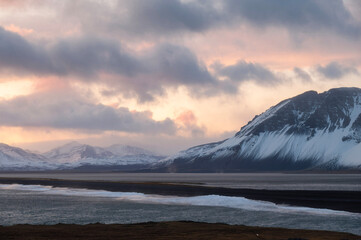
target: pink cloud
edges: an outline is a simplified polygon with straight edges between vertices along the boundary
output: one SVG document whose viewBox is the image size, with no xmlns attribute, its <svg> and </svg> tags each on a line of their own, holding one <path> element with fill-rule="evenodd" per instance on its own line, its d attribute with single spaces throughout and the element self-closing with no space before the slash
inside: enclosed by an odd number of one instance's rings
<svg viewBox="0 0 361 240">
<path fill-rule="evenodd" d="M 194 114 L 191 110 L 186 110 L 177 116 L 175 120 L 176 120 L 177 123 L 182 124 L 187 126 L 191 125 L 195 125 L 197 121 L 197 120 Z"/>
<path fill-rule="evenodd" d="M 29 28 L 24 28 L 17 26 L 13 24 L 11 24 L 4 27 L 7 31 L 10 31 L 18 34 L 22 36 L 25 36 L 30 34 L 34 32 L 34 30 Z"/>
<path fill-rule="evenodd" d="M 42 1 L 36 0 L 0 0 L 0 6 L 3 7 L 21 7 L 31 4 L 29 3 L 33 3 L 37 2 L 39 3 Z"/>
<path fill-rule="evenodd" d="M 63 80 L 58 77 L 48 76 L 50 77 L 45 77 L 34 79 L 34 92 L 45 92 L 52 91 L 56 90 L 57 91 L 69 89 L 71 88 L 69 82 Z"/>
</svg>

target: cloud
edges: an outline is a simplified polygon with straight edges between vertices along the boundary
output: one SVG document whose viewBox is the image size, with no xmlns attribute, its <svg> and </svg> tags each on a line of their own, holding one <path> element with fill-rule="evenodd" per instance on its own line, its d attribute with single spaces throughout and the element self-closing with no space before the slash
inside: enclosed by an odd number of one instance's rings
<svg viewBox="0 0 361 240">
<path fill-rule="evenodd" d="M 67 76 L 74 77 L 84 82 L 95 82 L 99 81 L 113 88 L 136 95 L 142 101 L 152 100 L 154 95 L 163 95 L 165 87 L 173 87 L 184 86 L 202 88 L 212 87 L 217 84 L 217 80 L 209 73 L 207 68 L 190 50 L 185 47 L 169 44 L 159 44 L 149 51 L 137 54 L 124 50 L 118 43 L 89 37 L 85 38 L 61 40 L 45 46 L 41 46 L 31 43 L 19 35 L 0 28 L 0 70 L 19 74 Z M 99 79 L 101 74 L 112 75 L 112 77 Z"/>
<path fill-rule="evenodd" d="M 346 7 L 350 12 L 356 20 L 358 20 L 361 24 L 361 1 L 357 0 L 343 0 L 344 3 Z"/>
<path fill-rule="evenodd" d="M 60 40 L 54 44 L 50 44 L 43 46 L 37 45 L 26 40 L 26 39 L 15 33 L 7 31 L 0 27 L 0 70 L 9 69 L 15 70 L 15 72 L 28 73 L 36 75 L 55 75 L 59 76 L 74 75 L 85 77 L 93 77 L 100 71 L 130 76 L 141 70 L 140 63 L 133 57 L 124 51 L 117 43 L 93 38 L 87 38 Z"/>
<path fill-rule="evenodd" d="M 100 72 L 105 72 L 127 76 L 132 76 L 142 71 L 142 67 L 141 64 L 136 57 L 131 55 L 122 49 L 119 43 L 89 37 L 85 37 L 79 39 L 61 40 L 49 48 L 48 53 L 53 62 L 54 68 L 58 69 L 56 73 L 67 75 L 72 74 L 85 77 L 94 77 Z"/>
<path fill-rule="evenodd" d="M 43 77 L 56 76 L 64 81 L 88 83 L 93 83 L 103 86 L 102 94 L 106 96 L 120 95 L 130 98 L 135 98 L 140 102 L 152 101 L 157 97 L 164 95 L 167 89 L 185 87 L 193 97 L 207 97 L 222 94 L 237 94 L 239 85 L 246 81 L 252 81 L 264 86 L 272 86 L 282 81 L 273 72 L 263 65 L 242 60 L 233 65 L 226 66 L 220 63 L 215 63 L 211 66 L 215 72 L 210 72 L 206 65 L 187 47 L 166 43 L 158 44 L 151 48 L 142 51 L 134 52 L 115 41 L 100 39 L 89 36 L 85 37 L 64 39 L 51 43 L 40 45 L 27 41 L 24 37 L 0 28 L 0 71 L 16 75 L 34 75 Z"/>
<path fill-rule="evenodd" d="M 102 92 L 106 95 L 117 95 L 122 94 L 126 96 L 135 97 L 141 102 L 152 101 L 155 96 L 162 96 L 167 88 L 176 88 L 183 86 L 187 88 L 191 94 L 198 97 L 215 95 L 223 92 L 230 93 L 236 93 L 235 88 L 213 76 L 205 65 L 192 51 L 185 47 L 166 43 L 156 45 L 154 48 L 138 53 L 133 53 L 129 49 L 125 50 L 116 42 L 89 37 L 74 39 L 65 39 L 43 46 L 37 45 L 16 34 L 0 28 L 0 64 L 0 70 L 9 72 L 13 74 L 25 74 L 45 76 L 55 76 L 66 77 L 64 80 L 99 83 L 107 88 Z"/>
<path fill-rule="evenodd" d="M 327 78 L 332 79 L 339 79 L 349 74 L 358 74 L 358 72 L 356 68 L 342 65 L 340 63 L 333 61 L 335 62 L 330 62 L 330 63 L 324 66 L 322 66 L 320 65 L 316 67 L 316 70 L 322 75 Z"/>
<path fill-rule="evenodd" d="M 217 84 L 217 80 L 210 74 L 206 66 L 197 58 L 195 54 L 185 47 L 168 44 L 160 44 L 146 54 L 142 60 L 141 60 L 146 67 L 147 71 L 144 75 L 140 74 L 137 78 L 143 80 L 142 84 L 138 84 L 138 90 L 142 87 L 141 92 L 154 93 L 165 87 L 170 87 L 187 86 L 190 88 L 204 88 L 211 87 Z"/>
<path fill-rule="evenodd" d="M 207 68 L 202 62 L 198 60 L 194 53 L 191 52 L 188 48 L 180 46 L 168 44 L 163 44 L 158 46 L 149 57 L 144 60 L 148 62 L 152 72 L 153 71 L 162 81 L 173 81 L 178 83 L 187 84 L 204 84 L 215 83 L 216 80 L 212 77 Z"/>
<path fill-rule="evenodd" d="M 317 0 L 276 0 L 272 1 L 266 0 L 243 0 L 205 1 L 199 0 L 187 1 L 175 0 L 171 1 L 163 0 L 121 0 L 123 1 L 101 2 L 103 3 L 93 2 L 67 1 L 64 18 L 70 18 L 79 22 L 88 31 L 101 31 L 117 33 L 124 37 L 131 35 L 137 36 L 151 35 L 158 38 L 164 35 L 183 33 L 199 33 L 218 28 L 230 28 L 247 23 L 261 28 L 271 26 L 281 27 L 293 32 L 300 31 L 318 33 L 322 31 L 328 31 L 348 37 L 360 37 L 361 29 L 356 19 L 342 0 L 325 1 Z M 95 14 L 99 18 L 93 18 Z"/>
<path fill-rule="evenodd" d="M 196 124 L 197 120 L 194 114 L 191 110 L 187 110 L 185 111 L 184 111 L 177 116 L 176 121 L 177 121 L 185 125 L 192 125 Z"/>
<path fill-rule="evenodd" d="M 280 82 L 280 80 L 272 71 L 260 64 L 256 63 L 247 62 L 243 60 L 241 60 L 236 63 L 237 64 L 226 66 L 216 61 L 212 66 L 218 76 L 225 77 L 229 80 L 235 82 L 254 81 L 261 85 L 271 85 L 276 84 Z"/>
<path fill-rule="evenodd" d="M 298 78 L 304 81 L 305 82 L 312 82 L 312 79 L 310 75 L 304 70 L 300 68 L 296 67 L 293 70 L 297 77 Z"/>
<path fill-rule="evenodd" d="M 183 86 L 187 88 L 191 94 L 198 96 L 204 96 L 213 93 L 219 93 L 220 89 L 217 88 L 219 82 L 208 70 L 202 61 L 199 60 L 195 54 L 185 47 L 169 44 L 160 44 L 148 51 L 138 58 L 139 65 L 142 66 L 141 70 L 130 76 L 117 76 L 111 80 L 109 85 L 113 88 L 109 91 L 107 89 L 104 93 L 108 95 L 118 94 L 120 92 L 127 93 L 131 96 L 135 94 L 140 102 L 153 100 L 155 96 L 162 96 L 165 92 L 166 88 L 176 88 Z"/>
<path fill-rule="evenodd" d="M 186 31 L 193 32 L 201 32 L 211 28 L 223 21 L 220 15 L 220 10 L 215 7 L 213 1 L 188 1 L 174 0 L 170 1 L 164 0 L 153 0 L 149 1 L 139 0 L 124 0 L 120 1 L 104 2 L 100 3 L 96 2 L 67 1 L 64 10 L 64 18 L 70 18 L 78 22 L 88 31 L 110 31 L 114 33 L 118 32 L 124 35 L 143 35 L 156 34 L 154 35 L 172 34 Z M 95 20 L 94 15 L 100 16 Z"/>
<path fill-rule="evenodd" d="M 12 6 L 18 7 L 23 5 L 25 1 L 27 3 L 31 1 L 27 0 L 0 0 L 0 6 L 3 7 L 14 7 Z"/>
<path fill-rule="evenodd" d="M 360 36 L 361 31 L 360 27 L 345 6 L 342 0 L 325 1 L 319 0 L 290 0 L 286 1 L 280 0 L 275 0 L 271 1 L 267 0 L 244 0 L 240 1 L 236 0 L 225 1 L 227 10 L 231 15 L 240 17 L 240 20 L 245 20 L 252 24 L 262 27 L 267 26 L 276 26 L 283 27 L 293 32 L 299 30 L 316 32 L 323 30 L 331 31 L 351 37 Z"/>
<path fill-rule="evenodd" d="M 0 101 L 0 110 L 1 114 L 0 121 L 0 126 L 40 127 L 38 128 L 46 127 L 60 129 L 76 129 L 94 131 L 94 130 L 103 131 L 116 131 L 134 133 L 157 134 L 174 134 L 176 131 L 176 125 L 170 118 L 160 121 L 153 120 L 149 111 L 140 112 L 132 111 L 126 108 L 114 108 L 100 104 L 95 104 L 76 97 L 70 94 L 50 93 L 42 94 L 23 96 L 8 100 Z"/>
<path fill-rule="evenodd" d="M 42 74 L 54 72 L 57 70 L 52 66 L 51 60 L 46 51 L 41 47 L 30 43 L 18 34 L 8 31 L 7 31 L 0 27 L 0 70 L 5 70 L 3 69 L 9 68 L 22 73 L 25 72 L 34 72 L 37 74 Z"/>
<path fill-rule="evenodd" d="M 197 125 L 197 119 L 193 112 L 190 110 L 186 110 L 182 112 L 176 117 L 175 122 L 180 126 L 179 129 L 184 131 L 191 134 L 190 135 L 190 136 L 195 137 L 200 137 L 205 135 L 205 128 Z"/>
<path fill-rule="evenodd" d="M 360 4 L 358 0 L 334 0 L 330 1 L 316 0 L 240 0 L 210 0 L 206 1 L 202 0 L 119 0 L 97 1 L 82 1 L 64 0 L 59 3 L 55 1 L 25 0 L 0 0 L 0 7 L 32 7 L 36 9 L 45 6 L 52 10 L 56 6 L 57 18 L 72 26 L 81 26 L 86 33 L 118 34 L 122 38 L 138 36 L 142 38 L 150 35 L 158 39 L 163 36 L 186 33 L 201 33 L 218 28 L 228 28 L 248 24 L 262 28 L 267 27 L 278 27 L 286 29 L 293 33 L 304 32 L 318 34 L 325 31 L 334 33 L 347 38 L 359 38 L 361 34 L 360 19 Z"/>
<path fill-rule="evenodd" d="M 133 0 L 129 1 L 118 1 L 118 8 L 126 8 L 128 12 L 123 19 L 126 23 L 125 30 L 132 31 L 137 31 L 137 33 L 152 31 L 156 33 L 169 33 L 187 30 L 193 32 L 200 32 L 208 29 L 219 22 L 219 14 L 213 5 L 211 1 L 191 1 L 185 2 L 178 0 L 171 1 L 163 0 L 154 0 L 150 1 L 138 0 Z"/>
<path fill-rule="evenodd" d="M 8 31 L 14 32 L 20 34 L 18 35 L 25 36 L 31 34 L 34 30 L 32 29 L 24 28 L 17 26 L 13 24 L 12 24 L 5 26 L 5 29 Z"/>
</svg>

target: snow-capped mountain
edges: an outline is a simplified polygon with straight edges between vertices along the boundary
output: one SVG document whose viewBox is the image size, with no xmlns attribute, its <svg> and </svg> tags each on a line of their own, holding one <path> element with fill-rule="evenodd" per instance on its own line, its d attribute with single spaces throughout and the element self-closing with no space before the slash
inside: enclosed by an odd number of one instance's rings
<svg viewBox="0 0 361 240">
<path fill-rule="evenodd" d="M 158 161 L 164 157 L 143 149 L 131 146 L 113 145 L 107 148 L 104 148 L 92 146 L 75 142 L 71 142 L 63 146 L 54 149 L 43 154 L 37 154 L 14 147 L 9 146 L 4 144 L 0 144 L 0 171 L 8 171 L 17 170 L 21 171 L 26 170 L 58 170 L 81 169 L 85 170 L 89 169 L 93 171 L 106 169 L 109 170 L 135 170 L 139 168 L 144 168 L 148 165 Z"/>
<path fill-rule="evenodd" d="M 116 144 L 105 148 L 107 150 L 119 156 L 139 155 L 158 155 L 155 153 L 150 151 L 137 147 L 126 145 Z"/>
<path fill-rule="evenodd" d="M 55 162 L 63 168 L 74 168 L 91 165 L 96 166 L 109 166 L 142 165 L 154 163 L 165 157 L 155 154 L 143 149 L 131 146 L 117 145 L 113 145 L 107 148 L 96 147 L 75 142 L 70 143 L 54 149 L 44 154 L 46 158 L 53 162 Z"/>
<path fill-rule="evenodd" d="M 291 170 L 318 169 L 345 169 L 354 168 L 361 169 L 361 89 L 355 88 L 337 88 L 319 94 L 314 91 L 309 91 L 290 99 L 285 100 L 258 116 L 256 116 L 233 137 L 220 142 L 193 147 L 161 161 L 156 167 L 169 171 L 191 172 L 252 171 Z"/>
<path fill-rule="evenodd" d="M 98 162 L 102 164 L 110 159 L 116 157 L 112 153 L 101 148 L 75 142 L 72 142 L 62 146 L 54 149 L 48 152 L 44 153 L 44 156 L 50 161 L 64 166 L 71 167 L 76 167 L 80 166 L 85 163 L 89 164 L 93 163 Z"/>
<path fill-rule="evenodd" d="M 25 168 L 29 170 L 52 169 L 57 167 L 53 164 L 48 162 L 46 157 L 39 154 L 37 154 L 24 150 L 20 148 L 14 147 L 1 143 L 0 144 L 0 170 L 3 171 L 16 170 L 20 170 Z"/>
</svg>

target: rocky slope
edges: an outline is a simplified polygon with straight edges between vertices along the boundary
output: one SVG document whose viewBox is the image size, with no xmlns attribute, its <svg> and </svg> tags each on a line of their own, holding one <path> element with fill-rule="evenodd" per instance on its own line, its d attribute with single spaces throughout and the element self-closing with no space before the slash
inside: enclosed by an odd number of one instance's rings
<svg viewBox="0 0 361 240">
<path fill-rule="evenodd" d="M 185 172 L 220 172 L 259 171 L 321 169 L 333 170 L 338 169 L 361 169 L 361 89 L 355 88 L 337 88 L 319 94 L 313 90 L 283 101 L 257 116 L 245 126 L 233 137 L 220 142 L 197 146 L 181 152 L 162 161 L 155 168 L 162 169 L 166 171 Z"/>
</svg>

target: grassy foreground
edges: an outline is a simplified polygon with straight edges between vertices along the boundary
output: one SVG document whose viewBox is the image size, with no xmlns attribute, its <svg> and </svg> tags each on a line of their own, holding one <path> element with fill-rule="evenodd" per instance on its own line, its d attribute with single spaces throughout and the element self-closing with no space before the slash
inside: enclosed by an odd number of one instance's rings
<svg viewBox="0 0 361 240">
<path fill-rule="evenodd" d="M 276 228 L 251 227 L 245 226 L 234 226 L 223 224 L 217 224 L 190 222 L 166 222 L 152 223 L 130 224 L 112 224 L 108 225 L 104 224 L 74 225 L 63 224 L 51 225 L 19 225 L 4 227 L 0 225 L 0 239 L 25 240 L 65 239 L 85 239 L 89 240 L 108 239 L 143 239 L 162 240 L 195 239 L 199 240 L 204 239 L 221 240 L 239 239 L 246 240 L 250 239 L 299 240 L 359 240 L 361 237 L 347 233 L 332 232 L 326 231 L 300 230 Z"/>
</svg>

